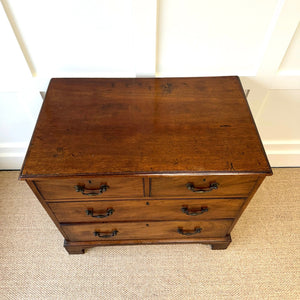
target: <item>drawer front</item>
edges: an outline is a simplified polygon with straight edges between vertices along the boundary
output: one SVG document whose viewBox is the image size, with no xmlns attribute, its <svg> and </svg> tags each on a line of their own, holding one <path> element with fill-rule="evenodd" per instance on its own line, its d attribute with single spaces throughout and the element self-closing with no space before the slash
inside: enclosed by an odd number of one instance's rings
<svg viewBox="0 0 300 300">
<path fill-rule="evenodd" d="M 228 197 L 247 197 L 256 183 L 257 176 L 239 175 L 241 176 L 230 175 L 226 176 L 195 176 L 155 177 L 151 179 L 151 190 L 150 192 L 152 197 L 186 197 L 190 198 Z"/>
<path fill-rule="evenodd" d="M 143 178 L 121 177 L 99 177 L 101 178 L 81 179 L 59 179 L 35 181 L 35 184 L 45 200 L 78 199 L 84 200 L 114 198 L 126 198 L 143 197 L 144 195 Z"/>
<path fill-rule="evenodd" d="M 71 241 L 84 241 L 115 240 L 150 239 L 173 239 L 184 238 L 188 239 L 191 238 L 224 237 L 227 233 L 233 220 L 231 219 L 227 219 L 225 220 L 201 221 L 196 222 L 180 221 L 156 222 L 139 222 L 117 223 L 88 224 L 74 225 L 62 225 L 62 228 Z"/>
<path fill-rule="evenodd" d="M 209 219 L 235 218 L 244 202 L 244 199 L 208 199 L 196 200 L 192 199 L 186 200 L 139 200 L 107 201 L 70 202 L 52 202 L 48 204 L 60 223 L 91 222 L 103 222 L 126 221 L 138 221 L 151 220 L 155 221 L 164 220 L 191 220 L 189 221 Z"/>
</svg>

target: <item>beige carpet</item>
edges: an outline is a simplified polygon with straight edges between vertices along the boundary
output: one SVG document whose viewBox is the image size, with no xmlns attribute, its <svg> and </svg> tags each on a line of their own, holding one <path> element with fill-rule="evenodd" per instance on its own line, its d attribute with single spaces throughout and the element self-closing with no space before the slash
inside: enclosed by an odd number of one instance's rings
<svg viewBox="0 0 300 300">
<path fill-rule="evenodd" d="M 227 250 L 219 251 L 212 251 L 209 246 L 196 244 L 184 245 L 120 246 L 93 248 L 83 255 L 69 256 L 62 246 L 63 238 L 37 200 L 24 182 L 17 182 L 18 172 L 0 172 L 0 263 L 1 267 L 0 280 L 0 299 L 218 299 L 300 299 L 299 230 L 300 169 L 274 169 L 274 177 L 268 177 L 255 196 L 232 232 L 233 241 Z"/>
</svg>

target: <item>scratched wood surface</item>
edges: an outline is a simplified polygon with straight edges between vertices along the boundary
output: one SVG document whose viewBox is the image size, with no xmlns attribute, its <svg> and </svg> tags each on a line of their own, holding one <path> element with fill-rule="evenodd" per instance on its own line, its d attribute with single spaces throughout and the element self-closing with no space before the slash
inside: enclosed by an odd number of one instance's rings
<svg viewBox="0 0 300 300">
<path fill-rule="evenodd" d="M 78 79 L 52 79 L 49 86 L 21 173 L 21 178 L 32 178 L 42 176 L 104 175 L 111 174 L 154 174 L 193 173 L 199 174 L 208 172 L 237 173 L 251 172 L 271 174 L 271 170 L 267 160 L 238 77 L 212 77 L 210 78 L 186 78 Z"/>
</svg>

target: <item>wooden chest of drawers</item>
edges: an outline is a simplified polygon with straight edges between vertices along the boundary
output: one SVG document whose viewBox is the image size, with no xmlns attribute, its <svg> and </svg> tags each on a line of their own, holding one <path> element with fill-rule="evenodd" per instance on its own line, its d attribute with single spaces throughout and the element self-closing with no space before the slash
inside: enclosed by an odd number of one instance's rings
<svg viewBox="0 0 300 300">
<path fill-rule="evenodd" d="M 226 249 L 231 240 L 230 232 L 264 178 L 272 173 L 246 100 L 238 77 L 214 77 L 206 78 L 107 79 L 52 79 L 47 92 L 20 175 L 29 185 L 65 238 L 65 248 L 71 254 L 82 253 L 88 248 L 103 245 L 197 242 L 212 245 L 212 249 Z"/>
</svg>

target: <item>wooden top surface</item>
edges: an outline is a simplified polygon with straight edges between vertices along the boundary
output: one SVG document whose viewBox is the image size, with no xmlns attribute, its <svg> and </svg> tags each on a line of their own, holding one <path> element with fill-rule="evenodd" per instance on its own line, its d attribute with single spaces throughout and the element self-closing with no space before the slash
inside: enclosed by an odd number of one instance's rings
<svg viewBox="0 0 300 300">
<path fill-rule="evenodd" d="M 22 169 L 20 178 L 50 177 L 55 176 L 140 174 L 153 175 L 159 174 L 220 173 L 272 173 L 267 160 L 238 77 L 209 77 L 207 78 L 162 78 L 100 79 L 52 79 L 50 83 Z"/>
</svg>

